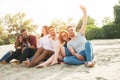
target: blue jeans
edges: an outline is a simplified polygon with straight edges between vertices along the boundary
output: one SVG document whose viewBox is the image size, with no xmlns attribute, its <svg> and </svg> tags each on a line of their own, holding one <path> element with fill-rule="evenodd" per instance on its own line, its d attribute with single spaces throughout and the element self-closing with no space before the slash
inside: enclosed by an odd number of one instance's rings
<svg viewBox="0 0 120 80">
<path fill-rule="evenodd" d="M 92 46 L 90 42 L 86 42 L 85 45 L 85 50 L 82 51 L 77 54 L 79 54 L 83 56 L 85 60 L 78 60 L 77 57 L 73 56 L 67 56 L 64 58 L 64 62 L 67 64 L 76 65 L 80 65 L 86 63 L 84 62 L 92 61 L 93 57 L 93 50 Z"/>
<path fill-rule="evenodd" d="M 6 61 L 6 60 L 11 54 L 12 53 L 8 52 L 0 59 L 0 63 L 2 61 Z"/>
<path fill-rule="evenodd" d="M 27 57 L 28 58 L 31 58 L 33 55 L 34 57 L 34 55 L 36 51 L 35 49 L 27 47 L 27 49 L 26 47 L 22 54 L 20 58 L 20 63 L 22 63 L 22 61 L 25 61 Z"/>
<path fill-rule="evenodd" d="M 65 52 L 66 56 L 72 56 L 72 55 L 68 49 L 69 48 L 63 47 L 65 48 Z"/>
</svg>

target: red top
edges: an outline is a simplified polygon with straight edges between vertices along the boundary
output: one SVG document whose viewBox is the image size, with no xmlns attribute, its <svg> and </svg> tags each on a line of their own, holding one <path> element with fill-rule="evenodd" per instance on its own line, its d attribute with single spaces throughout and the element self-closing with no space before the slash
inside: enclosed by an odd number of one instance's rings
<svg viewBox="0 0 120 80">
<path fill-rule="evenodd" d="M 35 47 L 36 49 L 37 47 L 37 40 L 36 36 L 33 35 L 29 35 L 28 40 L 29 38 L 30 45 Z"/>
</svg>

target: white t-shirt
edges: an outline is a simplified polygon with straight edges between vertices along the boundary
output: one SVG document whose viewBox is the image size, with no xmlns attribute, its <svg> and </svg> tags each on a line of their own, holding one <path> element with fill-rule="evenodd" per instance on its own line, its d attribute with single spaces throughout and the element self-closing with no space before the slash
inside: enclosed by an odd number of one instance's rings
<svg viewBox="0 0 120 80">
<path fill-rule="evenodd" d="M 72 40 L 68 41 L 67 46 L 67 48 L 71 48 L 72 47 L 75 51 L 76 52 L 78 53 L 84 50 L 85 50 L 85 44 L 87 40 L 86 40 L 85 36 L 84 36 L 79 32 L 78 31 L 76 38 Z"/>
<path fill-rule="evenodd" d="M 60 45 L 60 43 L 58 39 L 53 39 L 55 40 L 51 39 L 51 42 L 53 46 L 55 52 L 56 48 L 57 50 Z"/>
<path fill-rule="evenodd" d="M 54 49 L 52 45 L 51 40 L 49 37 L 51 35 L 45 35 L 45 36 L 39 39 L 39 47 L 42 47 L 46 49 L 54 51 Z"/>
</svg>

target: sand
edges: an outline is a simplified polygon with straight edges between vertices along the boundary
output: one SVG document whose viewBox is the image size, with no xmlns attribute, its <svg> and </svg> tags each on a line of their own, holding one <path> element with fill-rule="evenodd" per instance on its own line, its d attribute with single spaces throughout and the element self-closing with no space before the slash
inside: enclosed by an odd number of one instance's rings
<svg viewBox="0 0 120 80">
<path fill-rule="evenodd" d="M 21 65 L 16 65 L 8 64 L 4 65 L 0 64 L 0 80 L 120 80 L 120 39 L 113 39 L 109 40 L 93 40 L 89 41 L 93 44 L 94 56 L 95 54 L 94 60 L 96 61 L 96 65 L 92 68 L 85 67 L 84 65 L 77 66 L 73 66 L 64 64 L 59 64 L 49 67 L 43 68 L 39 68 L 39 69 L 35 67 L 31 68 L 26 68 L 25 66 Z M 12 49 L 13 51 L 14 49 L 13 45 L 3 45 L 5 46 L 0 46 L 0 58 L 8 51 Z"/>
</svg>

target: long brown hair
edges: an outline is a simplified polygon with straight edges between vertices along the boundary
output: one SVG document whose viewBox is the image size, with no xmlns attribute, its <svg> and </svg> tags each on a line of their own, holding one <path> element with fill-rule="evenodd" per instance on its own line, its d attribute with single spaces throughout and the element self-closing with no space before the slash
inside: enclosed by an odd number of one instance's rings
<svg viewBox="0 0 120 80">
<path fill-rule="evenodd" d="M 18 34 L 16 38 L 16 42 L 20 42 L 19 39 L 22 35 L 23 34 Z"/>
<path fill-rule="evenodd" d="M 47 34 L 49 33 L 48 30 L 48 26 L 44 25 L 46 26 L 43 26 L 41 27 L 45 29 Z M 41 33 L 41 37 L 45 36 L 43 35 L 45 34 Z"/>
<path fill-rule="evenodd" d="M 22 37 L 22 34 L 18 34 L 16 38 L 15 47 L 16 48 L 19 46 L 23 45 L 22 44 L 19 40 L 20 37 Z"/>
<path fill-rule="evenodd" d="M 67 38 L 69 39 L 68 32 L 64 30 L 63 30 L 59 32 L 59 36 L 58 37 L 60 41 L 61 45 L 62 44 L 65 42 L 67 42 L 62 39 L 63 37 L 62 38 L 62 33 L 65 33 Z"/>
</svg>

